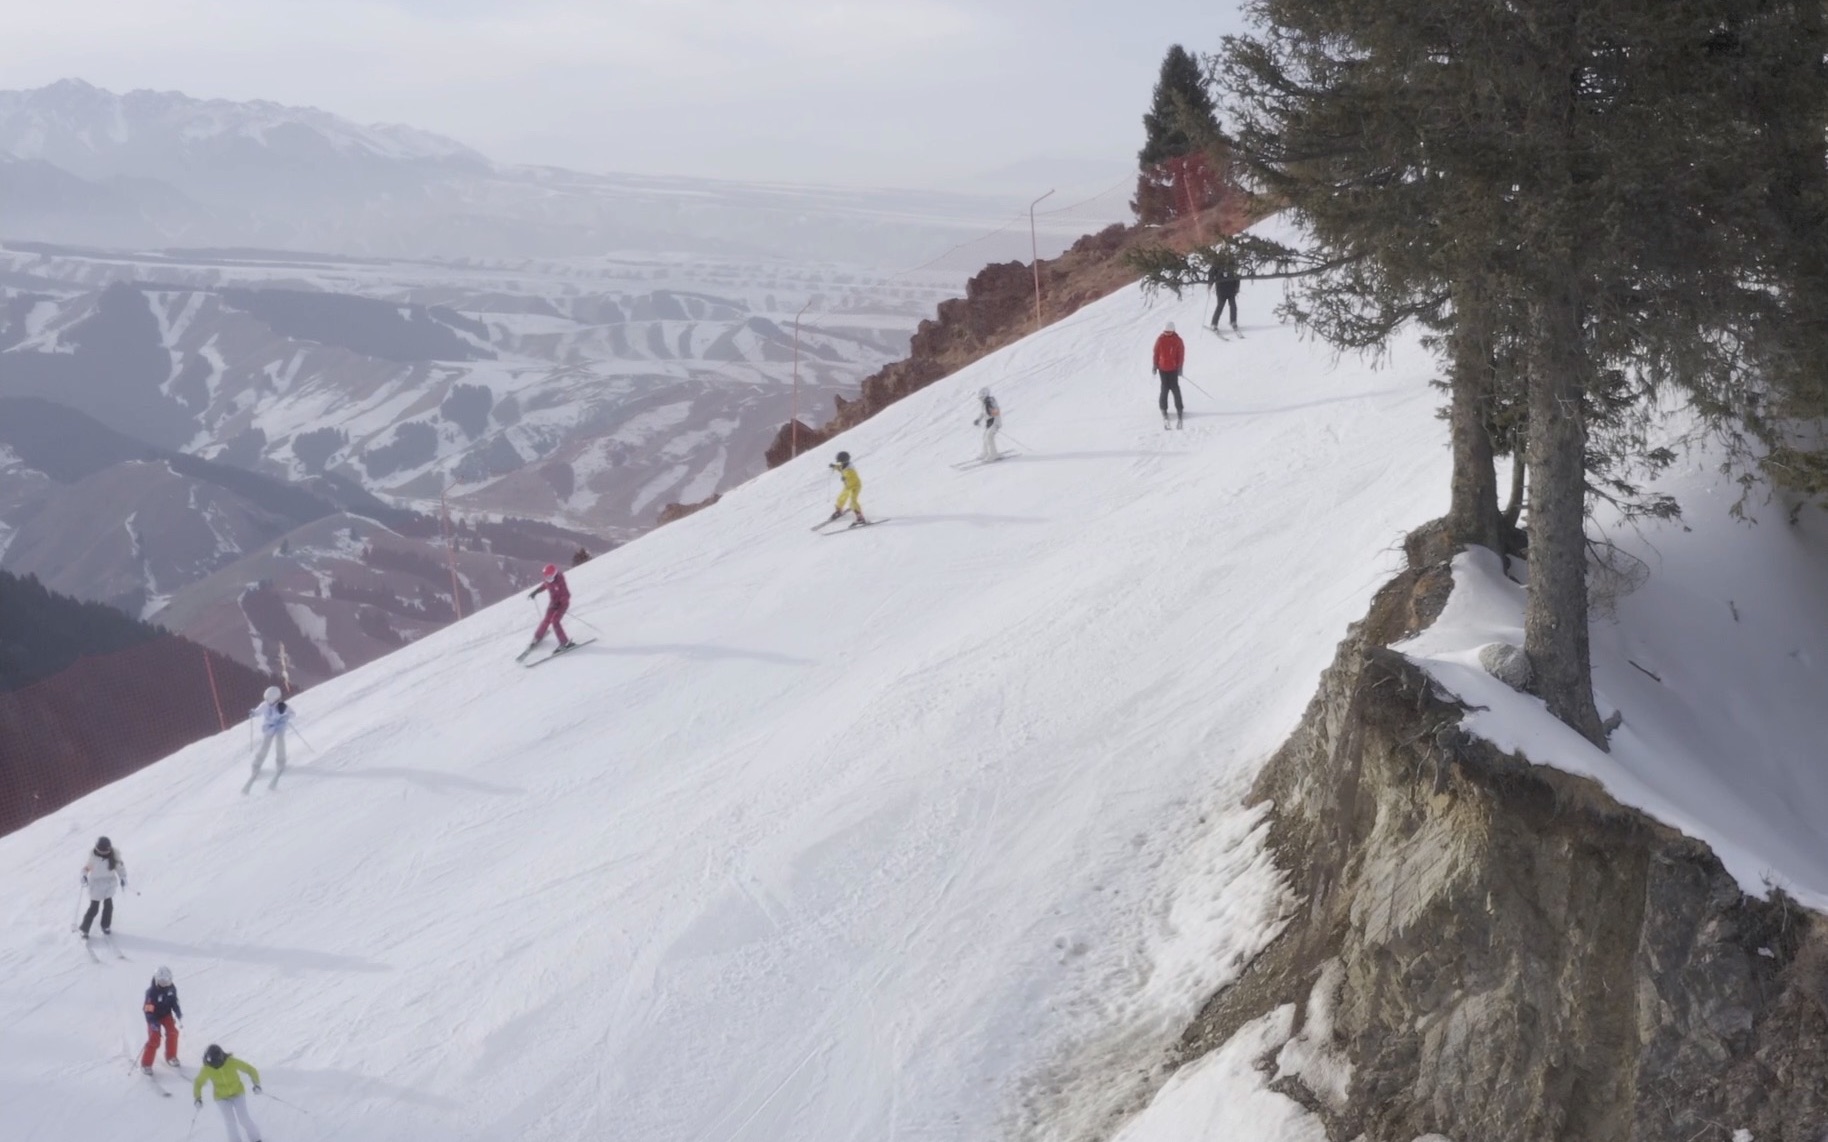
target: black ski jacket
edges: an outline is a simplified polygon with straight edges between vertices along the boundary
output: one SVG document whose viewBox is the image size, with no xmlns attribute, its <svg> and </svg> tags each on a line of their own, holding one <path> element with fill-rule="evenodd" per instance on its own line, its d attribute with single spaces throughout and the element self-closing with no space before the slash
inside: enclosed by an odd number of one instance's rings
<svg viewBox="0 0 1828 1142">
<path fill-rule="evenodd" d="M 153 983 L 146 992 L 144 1007 L 145 1016 L 148 1023 L 160 1023 L 168 1016 L 175 1015 L 179 1020 L 183 1018 L 175 985 L 163 987 Z"/>
</svg>

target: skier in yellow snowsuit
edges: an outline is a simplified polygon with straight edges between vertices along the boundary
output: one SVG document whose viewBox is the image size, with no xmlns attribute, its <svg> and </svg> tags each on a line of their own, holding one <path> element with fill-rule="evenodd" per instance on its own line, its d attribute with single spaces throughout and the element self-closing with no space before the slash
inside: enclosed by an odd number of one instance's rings
<svg viewBox="0 0 1828 1142">
<path fill-rule="evenodd" d="M 210 1044 L 203 1054 L 203 1065 L 193 1080 L 193 1098 L 198 1109 L 202 1106 L 202 1090 L 206 1083 L 211 1086 L 215 1100 L 223 1116 L 230 1142 L 244 1142 L 241 1132 L 246 1131 L 246 1142 L 260 1142 L 261 1133 L 246 1110 L 246 1090 L 240 1077 L 243 1073 L 250 1079 L 254 1093 L 261 1093 L 260 1075 L 253 1066 L 231 1055 L 215 1044 Z"/>
<path fill-rule="evenodd" d="M 861 478 L 855 469 L 851 467 L 849 453 L 842 451 L 837 454 L 836 460 L 830 467 L 841 475 L 843 482 L 843 490 L 837 499 L 835 509 L 827 522 L 836 521 L 847 509 L 854 512 L 856 519 L 854 526 L 868 523 L 860 506 Z"/>
</svg>

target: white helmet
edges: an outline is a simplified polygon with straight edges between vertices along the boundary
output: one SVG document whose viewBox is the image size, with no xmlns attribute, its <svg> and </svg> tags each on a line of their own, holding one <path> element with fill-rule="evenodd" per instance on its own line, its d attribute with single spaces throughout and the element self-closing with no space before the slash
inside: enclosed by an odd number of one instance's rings
<svg viewBox="0 0 1828 1142">
<path fill-rule="evenodd" d="M 283 695 L 279 687 L 275 686 L 270 686 L 264 691 L 263 698 L 267 703 L 275 703 L 281 700 Z"/>
<path fill-rule="evenodd" d="M 170 969 L 165 966 L 160 966 L 154 973 L 153 979 L 156 984 L 162 987 L 168 987 L 172 985 L 173 977 Z"/>
<path fill-rule="evenodd" d="M 988 387 L 981 387 L 978 394 L 981 399 L 988 399 L 990 396 L 990 391 Z"/>
<path fill-rule="evenodd" d="M 1172 333 L 1176 331 L 1173 322 L 1167 322 L 1164 331 L 1166 333 Z"/>
</svg>

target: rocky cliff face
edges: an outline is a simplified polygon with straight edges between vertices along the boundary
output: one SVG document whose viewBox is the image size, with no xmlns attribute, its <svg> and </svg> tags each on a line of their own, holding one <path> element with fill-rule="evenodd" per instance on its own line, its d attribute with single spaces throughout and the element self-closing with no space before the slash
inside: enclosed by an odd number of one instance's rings
<svg viewBox="0 0 1828 1142">
<path fill-rule="evenodd" d="M 1506 755 L 1458 730 L 1461 709 L 1439 695 L 1422 671 L 1388 646 L 1434 620 L 1452 587 L 1445 544 L 1428 528 L 1409 540 L 1409 569 L 1381 593 L 1368 617 L 1348 635 L 1298 730 L 1265 769 L 1255 794 L 1276 803 L 1272 845 L 1304 903 L 1293 923 L 1237 983 L 1212 999 L 1181 1040 L 1179 1057 L 1190 1060 L 1223 1043 L 1241 1026 L 1287 1002 L 1297 1005 L 1296 1040 L 1263 1060 L 1278 1089 L 1310 1107 L 1338 1141 L 1407 1142 L 1432 1133 L 1460 1142 L 1735 1142 L 1738 1129 L 1760 1142 L 1818 1142 L 1828 1130 L 1828 1011 L 1823 1004 L 1828 925 L 1786 901 L 1747 898 L 1708 848 L 1610 800 L 1595 784 Z"/>
</svg>

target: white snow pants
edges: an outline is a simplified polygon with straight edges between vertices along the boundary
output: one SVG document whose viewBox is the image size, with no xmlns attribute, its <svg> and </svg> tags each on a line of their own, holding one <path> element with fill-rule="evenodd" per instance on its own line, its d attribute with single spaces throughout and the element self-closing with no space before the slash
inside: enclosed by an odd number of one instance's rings
<svg viewBox="0 0 1828 1142">
<path fill-rule="evenodd" d="M 992 420 L 985 423 L 983 443 L 982 460 L 991 461 L 997 459 L 998 454 L 995 441 L 999 426 L 997 421 Z"/>
<path fill-rule="evenodd" d="M 251 1118 L 246 1107 L 247 1095 L 237 1095 L 230 1098 L 217 1100 L 216 1104 L 221 1112 L 224 1120 L 230 1142 L 244 1142 L 242 1132 L 246 1131 L 246 1142 L 260 1142 L 260 1134 L 258 1128 Z"/>
</svg>

